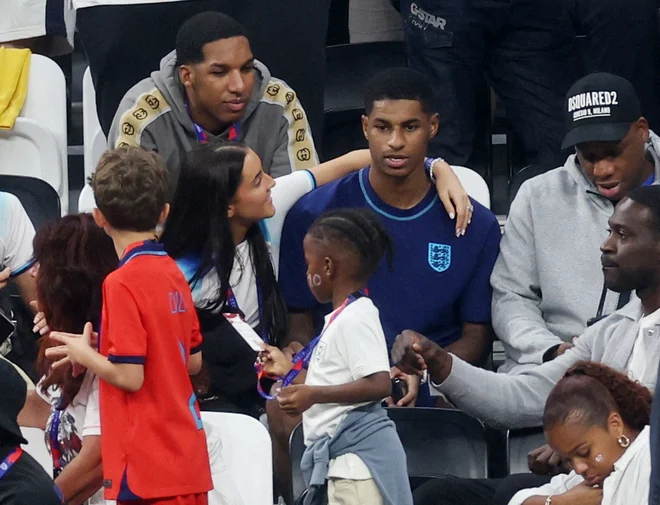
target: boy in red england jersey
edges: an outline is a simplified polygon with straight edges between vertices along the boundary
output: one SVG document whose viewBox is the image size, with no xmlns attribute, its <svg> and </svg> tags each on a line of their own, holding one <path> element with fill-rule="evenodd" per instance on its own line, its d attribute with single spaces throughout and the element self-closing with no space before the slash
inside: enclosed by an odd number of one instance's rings
<svg viewBox="0 0 660 505">
<path fill-rule="evenodd" d="M 53 332 L 50 337 L 64 344 L 47 351 L 48 355 L 62 358 L 54 366 L 71 361 L 75 367 L 85 367 L 100 377 L 101 436 L 105 499 L 133 505 L 207 505 L 207 491 L 213 488 L 205 437 L 189 375 L 198 373 L 201 367 L 201 334 L 189 287 L 178 267 L 155 239 L 157 225 L 165 220 L 169 209 L 166 199 L 168 185 L 167 172 L 157 155 L 137 148 L 121 148 L 104 154 L 99 163 L 93 185 L 98 208 L 94 212 L 95 220 L 113 240 L 120 261 L 119 268 L 108 276 L 103 285 L 103 304 L 99 342 L 100 354 L 91 345 L 92 325 L 88 322 L 82 336 Z"/>
</svg>

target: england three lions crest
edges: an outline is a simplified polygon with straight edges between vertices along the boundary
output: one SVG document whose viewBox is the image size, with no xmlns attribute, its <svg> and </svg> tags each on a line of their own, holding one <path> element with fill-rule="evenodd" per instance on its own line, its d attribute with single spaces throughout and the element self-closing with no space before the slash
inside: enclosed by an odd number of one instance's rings
<svg viewBox="0 0 660 505">
<path fill-rule="evenodd" d="M 429 243 L 428 248 L 428 262 L 431 268 L 437 272 L 444 272 L 451 266 L 451 246 L 443 244 Z"/>
</svg>

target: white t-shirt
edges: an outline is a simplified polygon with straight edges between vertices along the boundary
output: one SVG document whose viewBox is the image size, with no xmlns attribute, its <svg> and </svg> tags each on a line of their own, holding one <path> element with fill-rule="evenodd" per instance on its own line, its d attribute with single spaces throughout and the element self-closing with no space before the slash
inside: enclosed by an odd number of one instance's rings
<svg viewBox="0 0 660 505">
<path fill-rule="evenodd" d="M 386 342 L 379 316 L 379 311 L 368 297 L 362 297 L 350 304 L 329 324 L 332 313 L 325 317 L 324 332 L 311 357 L 306 377 L 305 384 L 312 386 L 335 386 L 349 383 L 379 372 L 391 372 Z M 366 404 L 315 404 L 303 414 L 303 428 L 306 446 L 326 435 L 332 437 L 340 424 L 349 412 Z M 347 454 L 330 462 L 328 477 L 359 480 L 370 479 L 371 474 L 360 458 L 353 454 Z"/>
<path fill-rule="evenodd" d="M 648 501 L 651 467 L 650 444 L 650 429 L 647 425 L 624 453 L 614 464 L 614 471 L 603 481 L 603 496 L 601 505 L 647 505 Z M 580 484 L 584 479 L 573 471 L 569 474 L 561 474 L 553 477 L 549 483 L 541 487 L 522 490 L 515 494 L 508 505 L 521 505 L 529 498 L 533 496 L 541 496 L 560 495 Z"/>
<path fill-rule="evenodd" d="M 0 192 L 0 270 L 9 267 L 13 276 L 19 275 L 26 271 L 32 264 L 33 249 L 32 245 L 35 234 L 34 228 L 26 212 L 17 197 L 10 193 Z"/>
<path fill-rule="evenodd" d="M 660 309 L 642 318 L 639 324 L 639 330 L 628 365 L 628 375 L 631 380 L 637 381 L 653 391 L 655 387 L 657 376 L 657 364 L 653 364 L 649 368 L 648 355 L 647 350 L 653 346 L 653 342 L 657 341 L 660 332 L 660 328 L 655 326 L 660 324 Z"/>
<path fill-rule="evenodd" d="M 63 468 L 74 459 L 80 452 L 84 437 L 101 435 L 99 404 L 99 389 L 98 378 L 94 375 L 87 372 L 79 391 L 73 400 L 66 408 L 61 415 L 58 433 L 58 440 L 62 450 L 61 461 Z M 49 436 L 56 413 L 56 409 L 61 393 L 59 388 L 51 387 L 45 394 L 42 390 L 39 383 L 36 388 L 36 392 L 46 401 L 51 404 L 51 412 L 48 419 L 45 432 L 47 448 L 50 452 Z M 89 505 L 105 505 L 102 488 L 90 498 Z"/>
<path fill-rule="evenodd" d="M 276 211 L 274 216 L 261 222 L 262 232 L 269 247 L 272 261 L 276 276 L 278 272 L 279 251 L 282 228 L 289 209 L 303 196 L 314 189 L 316 184 L 313 176 L 308 170 L 300 170 L 279 178 L 275 179 L 275 185 L 271 191 L 271 198 Z M 230 283 L 239 308 L 244 313 L 246 322 L 253 327 L 257 326 L 259 322 L 259 299 L 255 273 L 250 256 L 248 242 L 244 241 L 236 247 L 236 255 L 230 276 Z M 219 279 L 213 269 L 203 279 L 192 286 L 192 294 L 196 307 L 201 308 L 216 299 L 219 288 Z M 198 264 L 198 258 L 178 258 L 176 261 L 189 283 L 194 275 Z"/>
<path fill-rule="evenodd" d="M 65 54 L 71 51 L 73 47 L 73 39 L 75 28 L 75 13 L 69 0 L 62 0 L 58 3 L 53 1 L 53 6 L 45 7 L 49 0 L 0 0 L 0 42 L 9 42 L 40 37 L 46 35 L 54 35 L 49 47 L 49 56 L 55 56 Z"/>
</svg>

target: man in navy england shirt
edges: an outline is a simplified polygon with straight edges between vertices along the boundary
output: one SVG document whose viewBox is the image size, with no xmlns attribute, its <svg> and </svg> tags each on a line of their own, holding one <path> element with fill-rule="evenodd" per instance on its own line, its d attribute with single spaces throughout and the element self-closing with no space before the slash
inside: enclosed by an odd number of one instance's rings
<svg viewBox="0 0 660 505">
<path fill-rule="evenodd" d="M 391 273 L 383 263 L 368 284 L 369 295 L 378 307 L 389 349 L 398 334 L 407 329 L 415 329 L 449 351 L 474 364 L 481 364 L 491 347 L 490 307 L 492 294 L 489 278 L 499 250 L 500 230 L 495 215 L 475 201 L 472 220 L 464 236 L 456 237 L 455 225 L 444 209 L 425 170 L 425 157 L 429 140 L 438 132 L 438 114 L 434 113 L 434 92 L 424 76 L 410 69 L 398 68 L 384 71 L 375 76 L 367 86 L 362 127 L 372 155 L 373 165 L 314 191 L 300 199 L 287 215 L 281 239 L 279 281 L 290 312 L 291 338 L 304 342 L 314 336 L 315 324 L 330 310 L 317 304 L 307 285 L 302 243 L 307 230 L 317 216 L 328 210 L 345 207 L 367 207 L 378 214 L 395 242 L 394 264 Z M 419 391 L 418 406 L 435 406 L 426 388 L 419 389 L 419 377 L 405 376 L 395 368 L 392 373 L 405 379 L 409 392 L 398 405 L 414 406 Z"/>
</svg>

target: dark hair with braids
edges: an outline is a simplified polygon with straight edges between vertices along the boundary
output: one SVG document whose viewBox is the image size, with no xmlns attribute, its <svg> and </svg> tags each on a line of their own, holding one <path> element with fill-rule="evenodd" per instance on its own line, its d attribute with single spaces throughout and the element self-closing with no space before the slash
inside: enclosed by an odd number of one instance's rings
<svg viewBox="0 0 660 505">
<path fill-rule="evenodd" d="M 34 257 L 39 267 L 36 280 L 37 298 L 40 310 L 44 313 L 50 329 L 56 331 L 82 333 L 85 323 L 89 321 L 98 325 L 101 316 L 102 300 L 102 284 L 107 275 L 116 268 L 118 261 L 112 240 L 95 222 L 90 214 L 68 215 L 41 228 L 34 239 Z M 51 370 L 53 359 L 45 357 L 45 350 L 58 344 L 47 335 L 41 338 L 37 364 L 38 373 L 46 376 L 40 387 L 46 392 L 51 385 L 61 389 L 62 407 L 68 406 L 78 392 L 85 375 L 73 377 L 71 364 Z"/>
<path fill-rule="evenodd" d="M 392 239 L 387 231 L 373 212 L 367 209 L 359 208 L 346 208 L 327 212 L 318 217 L 310 227 L 307 234 L 313 238 L 330 246 L 335 250 L 345 247 L 353 249 L 359 256 L 359 280 L 368 280 L 376 271 L 380 265 L 383 255 L 387 257 L 388 268 L 392 270 L 394 247 Z"/>
<path fill-rule="evenodd" d="M 591 362 L 579 362 L 569 370 L 553 389 L 548 398 L 545 409 L 543 425 L 546 430 L 570 420 L 577 420 L 589 426 L 595 425 L 607 428 L 607 421 L 611 412 L 618 412 L 626 426 L 640 432 L 650 421 L 652 394 L 648 389 L 624 375 L 603 364 Z"/>
</svg>

